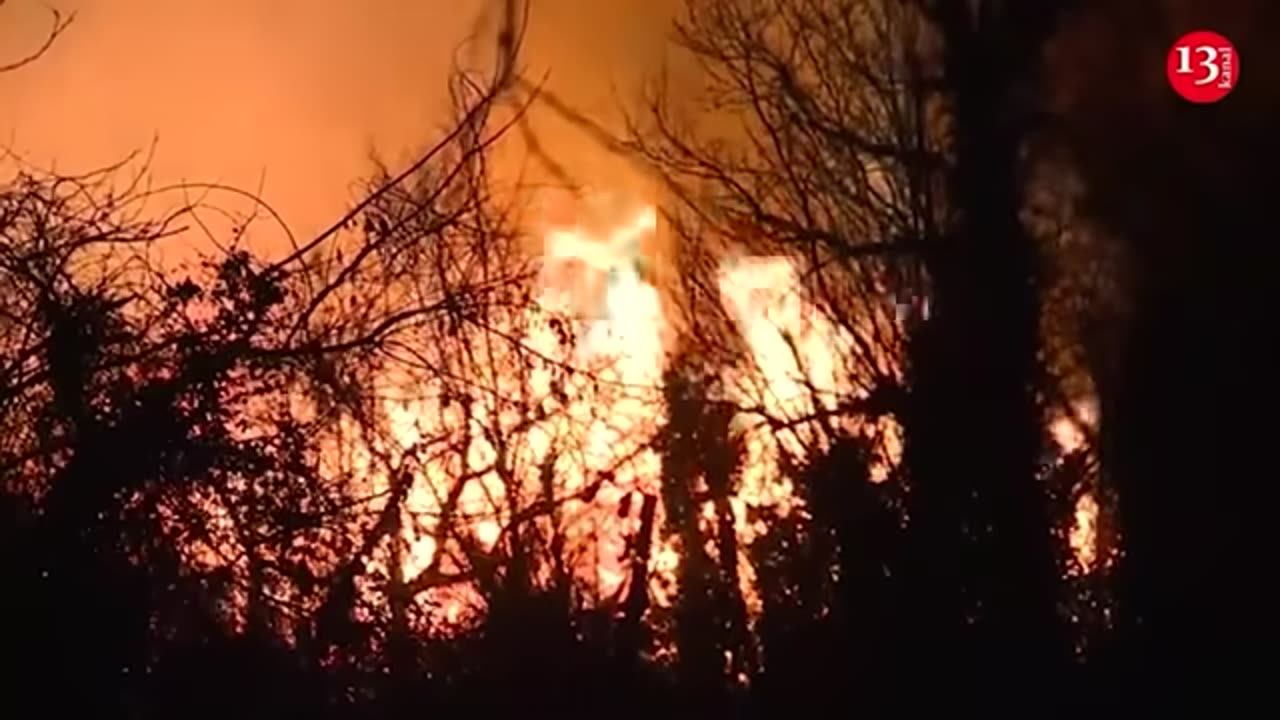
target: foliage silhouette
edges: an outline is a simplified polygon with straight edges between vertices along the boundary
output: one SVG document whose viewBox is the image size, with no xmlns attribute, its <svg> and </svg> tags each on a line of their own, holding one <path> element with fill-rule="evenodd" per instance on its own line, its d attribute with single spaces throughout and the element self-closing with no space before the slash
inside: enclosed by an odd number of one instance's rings
<svg viewBox="0 0 1280 720">
<path fill-rule="evenodd" d="M 363 200 L 319 236 L 299 243 L 262 200 L 220 185 L 150 188 L 143 157 L 74 177 L 36 170 L 9 156 L 16 172 L 0 186 L 0 569 L 9 703 L 109 717 L 401 717 L 447 711 L 573 716 L 714 714 L 771 717 L 821 708 L 887 714 L 943 702 L 990 707 L 1030 701 L 1042 715 L 1114 699 L 1172 703 L 1212 684 L 1211 662 L 1251 671 L 1240 652 L 1256 633 L 1245 507 L 1258 504 L 1242 482 L 1261 445 L 1256 422 L 1188 423 L 1186 417 L 1243 418 L 1232 403 L 1267 378 L 1243 346 L 1259 326 L 1232 313 L 1263 306 L 1249 230 L 1269 219 L 1259 192 L 1275 159 L 1265 152 L 1277 96 L 1263 80 L 1243 84 L 1219 109 L 1185 108 L 1154 80 L 1170 33 L 1189 25 L 1223 27 L 1262 76 L 1274 63 L 1256 34 L 1275 9 L 1261 2 L 1208 11 L 1174 0 L 1140 3 L 893 0 L 712 0 L 689 3 L 677 36 L 713 79 L 698 125 L 656 96 L 651 128 L 618 140 L 518 76 L 522 6 L 506 1 L 492 71 L 454 73 L 455 124 L 403 171 L 378 167 Z M 586 352 L 579 321 L 544 302 L 515 199 L 497 194 L 487 166 L 491 151 L 542 100 L 658 175 L 671 195 L 663 220 L 677 241 L 660 269 L 675 338 L 660 377 L 637 384 Z M 746 293 L 792 289 L 835 329 L 815 334 L 854 380 L 827 388 L 807 374 L 804 337 L 780 334 L 802 378 L 792 406 L 772 397 L 727 276 L 750 267 L 746 254 L 787 256 L 795 273 L 768 277 Z M 795 507 L 743 502 L 762 441 Z M 1080 561 L 1067 528 L 1084 495 L 1099 507 L 1090 568 Z M 191 263 L 166 266 L 155 252 L 184 234 L 203 233 L 215 250 Z M 1054 419 L 1071 418 L 1085 396 L 1095 417 L 1074 420 L 1083 440 L 1055 448 Z M 252 213 L 217 215 L 194 191 L 250 199 Z M 252 235 L 274 229 L 290 242 L 278 257 L 249 251 Z M 603 460 L 573 414 L 585 406 L 609 441 Z M 47 44 L 0 69 L 16 72 L 50 48 L 68 21 L 57 14 Z M 1220 342 L 1187 343 L 1187 333 L 1218 322 L 1235 334 Z M 660 558 L 676 548 L 675 594 L 658 587 Z M 181 195 L 178 208 L 159 214 L 147 202 Z M 1130 83 L 1101 82 L 1119 66 L 1136 74 Z M 646 456 L 659 463 L 649 482 L 634 468 Z M 884 462 L 894 440 L 901 429 L 902 462 Z M 1194 128 L 1213 131 L 1186 149 Z"/>
</svg>

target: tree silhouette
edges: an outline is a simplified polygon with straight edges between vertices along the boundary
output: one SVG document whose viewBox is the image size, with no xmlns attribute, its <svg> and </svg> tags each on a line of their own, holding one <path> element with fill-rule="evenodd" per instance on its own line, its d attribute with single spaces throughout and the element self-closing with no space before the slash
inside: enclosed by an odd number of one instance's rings
<svg viewBox="0 0 1280 720">
<path fill-rule="evenodd" d="M 435 297 L 408 292 L 427 247 L 465 229 L 476 244 L 492 235 L 479 215 L 490 210 L 472 171 L 476 160 L 503 130 L 489 128 L 488 113 L 506 83 L 505 54 L 487 86 L 460 75 L 458 127 L 405 172 L 384 182 L 330 230 L 277 258 L 260 258 L 233 245 L 183 275 L 152 263 L 149 252 L 187 225 L 209 232 L 199 201 L 152 221 L 139 214 L 146 199 L 193 188 L 150 188 L 124 164 L 76 177 L 23 170 L 3 187 L 2 202 L 5 376 L 0 401 L 8 436 L 2 457 L 7 567 L 14 582 L 32 592 L 6 598 L 15 665 L 77 677 L 86 692 L 59 700 L 117 714 L 165 710 L 138 706 L 158 676 L 178 687 L 189 686 L 220 652 L 221 692 L 258 685 L 262 678 L 230 671 L 240 653 L 262 672 L 287 680 L 272 658 L 301 669 L 329 662 L 336 636 L 359 643 L 346 622 L 323 622 L 352 610 L 353 570 L 389 531 L 384 521 L 366 525 L 370 498 L 353 500 L 345 477 L 326 470 L 325 442 L 353 426 L 383 432 L 385 417 L 369 393 L 395 339 L 418 333 L 438 314 L 450 320 L 510 278 L 454 279 Z M 353 222 L 410 177 L 431 216 L 412 236 L 371 225 L 351 234 Z M 243 239 L 257 216 L 231 218 L 233 241 Z M 231 692 L 219 707 L 248 702 L 247 694 Z M 279 701 L 289 705 L 292 685 L 274 685 Z M 289 644 L 304 651 L 300 660 L 281 655 Z M 209 185 L 196 190 L 242 192 Z M 379 641 L 365 637 L 366 652 Z"/>
<path fill-rule="evenodd" d="M 746 225 L 770 247 L 803 260 L 812 292 L 869 344 L 859 346 L 861 373 L 878 398 L 899 397 L 892 409 L 905 424 L 909 575 L 913 621 L 898 640 L 915 649 L 897 657 L 930 676 L 979 679 L 1011 673 L 1043 679 L 1059 677 L 1068 654 L 1057 609 L 1059 590 L 1047 498 L 1035 477 L 1041 441 L 1036 390 L 1043 380 L 1039 357 L 1039 246 L 1021 223 L 1025 169 L 1018 155 L 1036 125 L 1038 57 L 1065 5 L 1045 2 L 1032 9 L 993 3 L 831 3 L 725 2 L 689 4 L 679 39 L 710 71 L 709 113 L 733 113 L 727 141 L 707 143 L 657 105 L 657 142 L 641 140 L 641 149 L 684 189 L 685 199 L 735 235 Z M 864 326 L 897 299 L 927 294 L 930 314 L 908 326 L 890 321 L 885 335 L 869 334 Z M 881 356 L 895 357 L 906 371 L 903 381 L 884 366 Z"/>
<path fill-rule="evenodd" d="M 1253 226 L 1264 227 L 1275 94 L 1259 79 L 1212 108 L 1186 107 L 1163 87 L 1158 65 L 1174 35 L 1190 25 L 1223 28 L 1260 78 L 1274 62 L 1257 35 L 1274 13 L 1264 2 L 1208 10 L 1186 3 L 712 0 L 689 3 L 676 34 L 711 79 L 702 105 L 682 108 L 657 95 L 649 126 L 619 140 L 518 74 L 523 7 L 506 1 L 490 70 L 455 69 L 453 124 L 402 170 L 376 164 L 361 201 L 315 238 L 300 239 L 254 194 L 214 184 L 148 185 L 145 156 L 75 176 L 40 170 L 9 154 L 0 194 L 0 563 L 8 590 L 0 601 L 11 702 L 112 717 L 397 717 L 449 711 L 566 715 L 778 715 L 813 705 L 885 715 L 937 700 L 992 706 L 1027 700 L 1043 713 L 1124 696 L 1168 703 L 1210 686 L 1209 663 L 1255 673 L 1241 651 L 1258 632 L 1248 507 L 1262 424 L 1241 414 L 1267 376 L 1245 345 L 1263 326 L 1245 313 L 1264 304 Z M 665 182 L 664 249 L 644 271 L 671 337 L 618 340 L 557 295 L 521 210 L 533 188 L 502 189 L 490 176 L 490 155 L 533 102 L 544 102 Z M 178 264 L 158 251 L 196 234 L 210 249 Z M 0 68 L 16 72 L 49 49 L 69 21 L 57 13 L 47 43 Z M 1086 554 L 1070 524 L 1086 499 L 1095 509 Z M 285 243 L 275 254 L 249 249 L 270 232 Z"/>
</svg>

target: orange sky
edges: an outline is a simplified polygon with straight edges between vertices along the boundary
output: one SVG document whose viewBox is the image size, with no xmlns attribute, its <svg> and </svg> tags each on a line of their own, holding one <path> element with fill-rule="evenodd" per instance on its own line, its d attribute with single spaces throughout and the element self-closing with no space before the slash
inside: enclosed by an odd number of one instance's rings
<svg viewBox="0 0 1280 720">
<path fill-rule="evenodd" d="M 62 170 L 83 170 L 112 161 L 159 138 L 153 170 L 156 182 L 215 180 L 253 189 L 265 169 L 265 196 L 303 236 L 323 227 L 353 197 L 352 183 L 367 171 L 370 149 L 395 160 L 428 140 L 446 118 L 444 103 L 447 68 L 463 40 L 478 26 L 493 32 L 494 22 L 476 24 L 496 9 L 495 0 L 0 0 L 0 62 L 20 57 L 38 45 L 48 24 L 47 3 L 78 15 L 75 23 L 41 62 L 0 78 L 0 141 L 40 165 L 55 161 Z M 666 49 L 671 13 L 681 0 L 534 0 L 524 63 L 531 77 L 550 71 L 549 86 L 576 106 L 617 127 L 616 97 L 635 98 L 641 78 L 658 70 Z M 587 182 L 627 186 L 636 181 L 623 166 L 568 129 L 544 122 L 541 141 Z"/>
</svg>

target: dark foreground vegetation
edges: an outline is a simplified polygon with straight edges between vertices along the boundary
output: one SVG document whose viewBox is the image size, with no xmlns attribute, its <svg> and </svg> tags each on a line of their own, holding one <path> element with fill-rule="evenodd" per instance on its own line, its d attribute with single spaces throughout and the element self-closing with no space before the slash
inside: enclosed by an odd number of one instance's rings
<svg viewBox="0 0 1280 720">
<path fill-rule="evenodd" d="M 410 717 L 458 711 L 506 716 L 781 716 L 1000 706 L 1034 716 L 1240 702 L 1265 679 L 1259 534 L 1269 371 L 1249 342 L 1267 329 L 1261 249 L 1269 239 L 1280 60 L 1265 35 L 1280 24 L 1276 3 L 1066 0 L 691 0 L 677 35 L 713 73 L 702 116 L 729 115 L 741 153 L 689 126 L 660 92 L 629 138 L 600 138 L 662 179 L 670 194 L 666 220 L 678 240 L 669 284 L 687 323 L 661 387 L 662 420 L 648 443 L 663 459 L 660 487 L 630 503 L 636 523 L 623 563 L 632 577 L 614 597 L 590 597 L 566 565 L 566 506 L 593 500 L 608 474 L 566 491 L 553 458 L 534 471 L 540 487 L 509 491 L 500 539 L 482 547 L 462 528 L 463 469 L 435 512 L 442 553 L 410 574 L 402 532 L 410 486 L 428 457 L 467 456 L 455 432 L 391 452 L 379 378 L 434 389 L 469 414 L 483 401 L 522 417 L 547 410 L 496 390 L 540 370 L 574 375 L 502 332 L 529 302 L 533 267 L 521 254 L 519 213 L 487 185 L 486 156 L 531 103 L 545 103 L 591 131 L 591 122 L 519 78 L 519 8 L 509 7 L 491 73 L 458 72 L 456 126 L 408 169 L 374 174 L 366 200 L 318 238 L 292 238 L 258 202 L 243 217 L 210 209 L 215 197 L 245 198 L 228 187 L 152 188 L 134 163 L 75 176 L 50 174 L 10 157 L 0 195 L 0 633 L 5 717 L 81 712 L 83 717 Z M 928 309 L 867 339 L 850 357 L 861 386 L 836 405 L 851 418 L 893 417 L 903 427 L 904 455 L 885 482 L 870 483 L 873 448 L 865 437 L 807 418 L 826 440 L 779 464 L 809 511 L 773 519 L 765 538 L 739 549 L 729 501 L 744 465 L 711 371 L 742 352 L 705 281 L 716 237 L 796 258 L 810 299 L 855 332 L 887 297 L 928 298 Z M 1205 26 L 1233 38 L 1246 67 L 1240 87 L 1217 106 L 1184 104 L 1164 86 L 1163 60 L 1174 37 Z M 339 428 L 355 429 L 385 487 L 362 498 L 326 454 Z M 459 584 L 475 589 L 484 614 L 452 628 L 431 628 L 417 599 Z M 645 574 L 658 537 L 680 540 L 679 593 L 668 607 L 654 602 Z M 1082 570 L 1066 538 L 1074 506 L 1085 492 L 1100 504 L 1094 567 Z M 1045 427 L 1086 397 L 1093 409 L 1080 446 L 1054 453 Z M 200 232 L 212 249 L 188 264 L 160 263 L 153 249 Z M 750 611 L 739 587 L 739 551 L 754 564 L 760 607 Z M 467 414 L 499 449 L 519 429 Z M 499 450 L 491 472 L 515 484 L 517 459 Z M 252 252 L 254 232 L 281 237 L 282 253 Z M 0 65 L 16 73 L 39 55 Z"/>
</svg>

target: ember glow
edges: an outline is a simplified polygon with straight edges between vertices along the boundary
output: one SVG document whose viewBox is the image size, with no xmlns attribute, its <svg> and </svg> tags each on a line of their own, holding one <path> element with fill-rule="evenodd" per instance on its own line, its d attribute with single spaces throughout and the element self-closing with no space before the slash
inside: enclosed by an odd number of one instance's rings
<svg viewBox="0 0 1280 720">
<path fill-rule="evenodd" d="M 1101 509 L 1097 498 L 1093 492 L 1087 490 L 1078 494 L 1070 522 L 1067 538 L 1070 549 L 1080 572 L 1088 574 L 1099 566 L 1100 558 L 1098 535 L 1098 522 Z M 1070 412 L 1054 419 L 1049 426 L 1050 434 L 1059 452 L 1065 455 L 1084 451 L 1088 444 L 1086 429 L 1096 427 L 1097 419 L 1096 404 L 1091 402 L 1079 402 L 1074 404 Z"/>
</svg>

